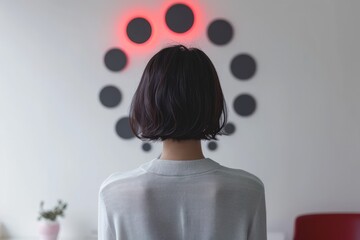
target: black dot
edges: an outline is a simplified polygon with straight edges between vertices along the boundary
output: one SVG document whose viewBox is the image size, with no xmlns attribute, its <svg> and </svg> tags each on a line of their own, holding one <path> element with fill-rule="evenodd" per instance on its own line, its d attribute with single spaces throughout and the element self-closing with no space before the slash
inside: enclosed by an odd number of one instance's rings
<svg viewBox="0 0 360 240">
<path fill-rule="evenodd" d="M 207 31 L 208 37 L 212 43 L 216 44 L 217 45 L 224 45 L 228 43 L 229 43 L 233 36 L 233 28 L 231 24 L 227 21 L 222 19 L 217 19 L 219 20 L 214 20 L 209 26 Z"/>
<path fill-rule="evenodd" d="M 256 108 L 256 102 L 254 98 L 251 95 L 247 94 L 241 94 L 236 97 L 233 104 L 235 112 L 241 116 L 247 116 L 252 115 Z"/>
<path fill-rule="evenodd" d="M 237 78 L 241 80 L 245 80 L 249 79 L 255 74 L 256 70 L 256 63 L 253 57 L 247 54 L 239 54 L 232 59 L 231 64 L 231 71 L 233 75 Z"/>
<path fill-rule="evenodd" d="M 134 137 L 134 135 L 132 131 L 131 130 L 129 122 L 129 118 L 127 117 L 122 117 L 116 124 L 116 131 L 118 135 L 122 138 L 126 139 L 130 139 Z"/>
<path fill-rule="evenodd" d="M 230 135 L 234 133 L 235 131 L 235 125 L 232 123 L 227 123 L 225 126 L 225 132 L 229 134 Z"/>
<path fill-rule="evenodd" d="M 99 97 L 102 104 L 106 107 L 114 107 L 118 105 L 121 101 L 122 99 L 122 95 L 120 91 L 117 87 L 113 86 L 105 86 L 100 92 Z"/>
<path fill-rule="evenodd" d="M 208 145 L 208 149 L 213 151 L 214 150 L 218 149 L 217 148 L 217 143 L 213 141 L 211 142 L 209 142 Z"/>
<path fill-rule="evenodd" d="M 127 63 L 127 57 L 125 53 L 125 52 L 120 49 L 116 48 L 112 48 L 114 49 L 111 49 L 105 54 L 104 61 L 107 68 L 112 71 L 118 71 L 123 70 Z"/>
<path fill-rule="evenodd" d="M 174 4 L 167 10 L 165 19 L 166 21 L 167 26 L 173 31 L 177 33 L 183 33 L 189 30 L 192 26 L 194 22 L 194 16 L 193 12 L 190 7 L 184 4 Z"/>
<path fill-rule="evenodd" d="M 150 24 L 146 19 L 142 18 L 138 17 L 140 18 L 135 18 L 130 21 L 127 26 L 127 34 L 130 40 L 136 43 L 140 44 L 145 42 L 150 38 L 152 31 L 151 25 Z"/>
<path fill-rule="evenodd" d="M 145 143 L 142 145 L 142 149 L 146 152 L 150 151 L 152 147 L 150 143 Z"/>
</svg>

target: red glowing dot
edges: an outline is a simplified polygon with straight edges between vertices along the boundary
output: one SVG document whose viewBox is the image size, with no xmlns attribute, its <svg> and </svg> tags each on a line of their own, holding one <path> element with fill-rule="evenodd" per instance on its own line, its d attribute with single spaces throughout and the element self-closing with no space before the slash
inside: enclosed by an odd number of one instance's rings
<svg viewBox="0 0 360 240">
<path fill-rule="evenodd" d="M 139 17 L 133 19 L 128 23 L 127 28 L 127 35 L 132 42 L 140 44 L 145 42 L 150 38 L 152 31 L 152 29 L 150 23 L 144 18 Z"/>
<path fill-rule="evenodd" d="M 165 18 L 166 23 L 169 28 L 173 31 L 177 33 L 182 33 L 186 32 L 193 26 L 194 20 L 194 14 L 191 8 L 184 4 L 174 4 L 167 10 Z"/>
</svg>

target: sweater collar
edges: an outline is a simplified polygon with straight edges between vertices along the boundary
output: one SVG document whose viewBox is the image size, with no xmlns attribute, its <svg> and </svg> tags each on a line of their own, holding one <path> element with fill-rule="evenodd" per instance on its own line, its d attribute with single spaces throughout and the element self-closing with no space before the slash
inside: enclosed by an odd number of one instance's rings
<svg viewBox="0 0 360 240">
<path fill-rule="evenodd" d="M 158 157 L 148 162 L 141 165 L 140 167 L 145 171 L 154 173 L 162 175 L 176 175 L 174 176 L 188 175 L 202 173 L 218 168 L 221 166 L 219 163 L 209 158 L 205 158 L 192 160 L 177 160 L 161 159 Z"/>
</svg>

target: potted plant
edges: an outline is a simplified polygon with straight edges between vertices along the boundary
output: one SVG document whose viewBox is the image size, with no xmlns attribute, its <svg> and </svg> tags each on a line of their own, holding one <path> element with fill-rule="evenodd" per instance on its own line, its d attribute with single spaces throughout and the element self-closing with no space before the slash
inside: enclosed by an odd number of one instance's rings
<svg viewBox="0 0 360 240">
<path fill-rule="evenodd" d="M 56 206 L 51 210 L 44 210 L 43 208 L 44 204 L 44 200 L 40 202 L 40 210 L 38 220 L 40 221 L 39 224 L 39 229 L 40 239 L 43 240 L 57 240 L 57 237 L 59 232 L 60 226 L 58 220 L 57 222 L 57 217 L 59 216 L 64 217 L 64 211 L 67 207 L 67 203 L 65 203 L 60 200 L 58 200 L 58 205 Z"/>
</svg>

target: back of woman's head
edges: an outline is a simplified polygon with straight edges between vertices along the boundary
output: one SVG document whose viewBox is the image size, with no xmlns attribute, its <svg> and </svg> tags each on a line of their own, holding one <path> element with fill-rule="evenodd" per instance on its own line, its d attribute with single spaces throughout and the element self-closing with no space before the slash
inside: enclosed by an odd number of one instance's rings
<svg viewBox="0 0 360 240">
<path fill-rule="evenodd" d="M 137 137 L 143 140 L 161 140 L 170 139 L 179 140 L 196 139 L 217 140 L 216 135 L 220 135 L 225 134 L 222 130 L 227 120 L 227 112 L 225 100 L 222 91 L 217 73 L 211 61 L 204 52 L 196 48 L 187 48 L 182 45 L 175 45 L 161 50 L 152 57 L 146 66 L 137 89 L 133 97 L 130 109 L 130 125 L 133 132 Z"/>
</svg>

